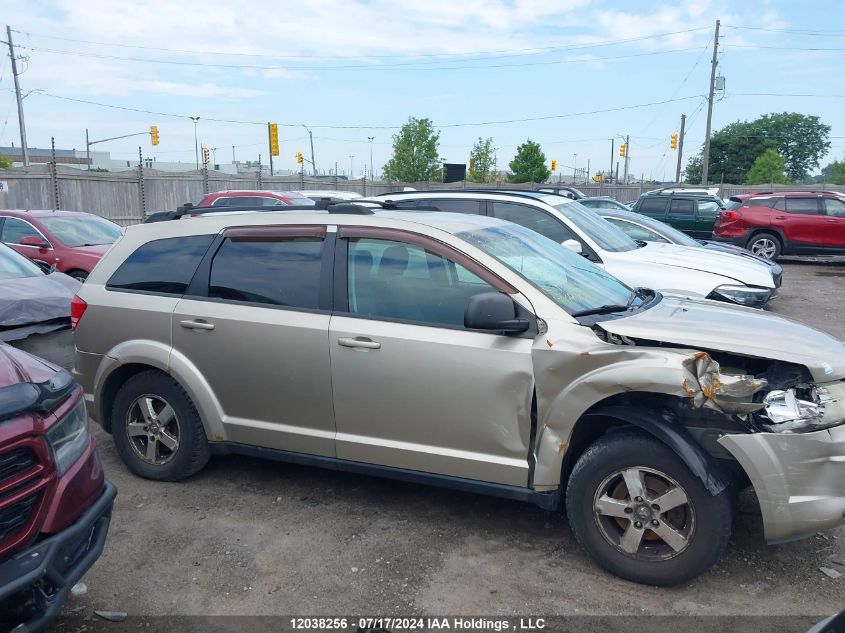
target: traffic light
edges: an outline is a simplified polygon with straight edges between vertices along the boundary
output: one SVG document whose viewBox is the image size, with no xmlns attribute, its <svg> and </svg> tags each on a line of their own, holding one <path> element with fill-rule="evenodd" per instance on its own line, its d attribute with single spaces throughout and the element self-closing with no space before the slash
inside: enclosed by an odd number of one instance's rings
<svg viewBox="0 0 845 633">
<path fill-rule="evenodd" d="M 474 158 L 470 158 L 469 163 L 469 171 L 471 175 L 475 173 L 475 160 Z"/>
<path fill-rule="evenodd" d="M 203 165 L 207 167 L 209 165 L 210 161 L 210 152 L 209 148 L 204 148 L 202 149 L 203 159 Z"/>
<path fill-rule="evenodd" d="M 297 151 L 296 154 L 296 161 L 298 164 L 302 164 L 303 162 L 303 156 L 301 151 Z"/>
<path fill-rule="evenodd" d="M 620 157 L 626 157 L 627 153 L 627 143 L 622 143 L 619 148 L 619 153 Z"/>
<path fill-rule="evenodd" d="M 274 123 L 268 123 L 269 142 L 270 148 L 270 152 L 271 156 L 279 156 L 280 152 L 279 151 L 278 125 Z"/>
<path fill-rule="evenodd" d="M 674 132 L 671 136 L 670 146 L 673 150 L 678 148 L 678 134 Z"/>
<path fill-rule="evenodd" d="M 159 145 L 160 140 L 159 137 L 159 131 L 156 125 L 151 125 L 150 127 L 151 145 L 155 146 Z"/>
<path fill-rule="evenodd" d="M 553 159 L 552 161 L 551 159 L 551 170 L 552 172 L 556 172 L 557 170 L 557 161 Z"/>
</svg>

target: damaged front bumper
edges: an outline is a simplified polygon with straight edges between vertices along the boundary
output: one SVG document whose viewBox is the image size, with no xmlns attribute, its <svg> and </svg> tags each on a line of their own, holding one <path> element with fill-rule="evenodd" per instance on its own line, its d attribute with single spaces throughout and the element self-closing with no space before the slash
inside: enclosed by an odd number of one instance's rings
<svg viewBox="0 0 845 633">
<path fill-rule="evenodd" d="M 761 433 L 724 435 L 718 441 L 741 465 L 750 479 L 758 498 L 764 524 L 764 535 L 768 542 L 775 543 L 798 539 L 811 535 L 817 531 L 834 527 L 845 521 L 845 425 L 807 433 Z"/>
</svg>

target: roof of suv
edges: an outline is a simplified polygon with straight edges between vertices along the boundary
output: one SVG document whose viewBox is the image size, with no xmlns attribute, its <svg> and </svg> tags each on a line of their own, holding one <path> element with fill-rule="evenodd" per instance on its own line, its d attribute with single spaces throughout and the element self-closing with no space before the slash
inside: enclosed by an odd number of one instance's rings
<svg viewBox="0 0 845 633">
<path fill-rule="evenodd" d="M 463 189 L 459 190 L 435 190 L 404 192 L 395 192 L 377 195 L 374 199 L 394 200 L 410 198 L 449 198 L 458 199 L 462 198 L 469 199 L 511 199 L 515 197 L 520 197 L 538 200 L 550 205 L 577 202 L 577 201 L 562 195 L 546 192 L 522 190 L 488 189 L 482 190 Z"/>
<path fill-rule="evenodd" d="M 813 195 L 840 198 L 845 198 L 845 193 L 837 191 L 829 191 L 791 191 L 775 192 L 771 191 L 755 192 L 748 193 L 731 196 L 731 200 L 742 201 L 752 198 L 789 197 L 805 197 L 809 195 Z"/>
</svg>

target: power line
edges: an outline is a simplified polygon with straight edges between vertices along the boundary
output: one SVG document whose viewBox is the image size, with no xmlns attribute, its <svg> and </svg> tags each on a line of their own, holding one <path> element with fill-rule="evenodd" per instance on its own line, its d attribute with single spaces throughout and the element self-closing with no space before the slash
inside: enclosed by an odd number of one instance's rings
<svg viewBox="0 0 845 633">
<path fill-rule="evenodd" d="M 837 30 L 818 30 L 814 29 L 810 30 L 794 29 L 786 29 L 744 26 L 734 25 L 722 25 L 729 28 L 744 30 L 783 33 L 789 33 L 806 35 L 811 36 L 819 36 L 840 37 L 845 36 L 845 31 Z"/>
<path fill-rule="evenodd" d="M 748 45 L 740 44 L 734 44 L 730 43 L 724 46 L 727 48 L 752 50 L 761 49 L 768 49 L 792 51 L 819 51 L 823 52 L 830 51 L 844 51 L 845 47 L 796 47 L 777 45 L 764 45 L 752 44 Z"/>
<path fill-rule="evenodd" d="M 477 55 L 492 55 L 505 54 L 501 56 L 536 54 L 541 54 L 569 50 L 575 50 L 635 42 L 706 30 L 711 27 L 698 27 L 688 29 L 613 40 L 607 40 L 591 43 L 560 46 L 521 48 L 523 49 L 503 49 L 475 51 L 460 53 L 424 53 L 403 55 L 399 54 L 364 54 L 354 56 L 362 58 L 382 58 L 393 59 L 400 58 L 459 57 Z M 12 30 L 25 36 L 94 45 L 197 55 L 218 55 L 274 59 L 348 59 L 351 55 L 284 55 L 260 53 L 250 53 L 166 48 L 111 42 L 94 41 L 21 31 Z"/>
<path fill-rule="evenodd" d="M 595 110 L 589 111 L 501 120 L 457 123 L 438 125 L 439 128 L 473 127 L 569 118 L 629 110 L 700 98 L 698 95 L 684 97 L 641 104 L 635 104 Z M 161 112 L 126 106 L 122 106 L 58 95 L 41 90 L 37 95 L 73 102 L 107 108 L 182 119 L 191 119 L 190 115 Z M 308 124 L 309 127 L 328 129 L 400 129 L 402 125 L 350 125 Z M 202 116 L 203 121 L 249 125 L 266 125 L 265 121 L 249 121 L 217 118 Z M 301 127 L 301 123 L 278 124 L 284 127 Z"/>
<path fill-rule="evenodd" d="M 692 47 L 635 53 L 615 56 L 541 61 L 510 64 L 479 64 L 452 66 L 432 66 L 431 64 L 440 62 L 428 62 L 428 66 L 419 65 L 427 62 L 405 62 L 390 64 L 362 64 L 323 66 L 292 66 L 195 62 L 165 59 L 130 57 L 26 46 L 19 46 L 32 51 L 52 54 L 76 56 L 99 59 L 206 68 L 221 68 L 239 70 L 251 70 L 322 71 L 343 70 L 391 70 L 398 67 L 408 71 L 435 70 L 493 69 L 580 63 L 585 63 L 651 56 L 696 50 L 700 47 Z"/>
</svg>

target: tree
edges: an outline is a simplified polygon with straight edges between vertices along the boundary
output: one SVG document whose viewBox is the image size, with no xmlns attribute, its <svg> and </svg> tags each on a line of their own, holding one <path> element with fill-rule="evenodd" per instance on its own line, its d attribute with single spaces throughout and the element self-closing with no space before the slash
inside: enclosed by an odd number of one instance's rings
<svg viewBox="0 0 845 633">
<path fill-rule="evenodd" d="M 758 157 L 749 171 L 746 178 L 747 184 L 786 183 L 788 180 L 784 172 L 786 167 L 786 158 L 772 149 L 768 149 Z"/>
<path fill-rule="evenodd" d="M 13 164 L 12 160 L 6 156 L 0 154 L 0 169 L 7 169 L 12 168 Z"/>
<path fill-rule="evenodd" d="M 393 138 L 393 155 L 383 168 L 383 174 L 386 179 L 407 182 L 414 182 L 432 180 L 439 180 L 442 168 L 439 162 L 438 142 L 440 134 L 433 129 L 432 122 L 427 118 L 418 119 L 410 116 L 408 121 Z"/>
<path fill-rule="evenodd" d="M 474 169 L 469 172 L 468 181 L 480 183 L 490 182 L 495 168 L 496 156 L 497 148 L 494 148 L 492 138 L 483 139 L 479 136 L 470 153 L 470 157 L 471 165 L 474 165 Z"/>
<path fill-rule="evenodd" d="M 800 181 L 807 179 L 810 171 L 818 167 L 820 159 L 825 155 L 830 145 L 828 138 L 831 127 L 820 122 L 818 117 L 786 112 L 768 114 L 749 122 L 741 121 L 732 123 L 714 133 L 711 139 L 709 174 L 711 179 L 744 185 L 746 176 L 757 158 L 768 149 L 773 149 L 786 159 L 786 174 L 791 180 Z"/>
<path fill-rule="evenodd" d="M 698 155 L 690 158 L 684 171 L 684 179 L 687 184 L 700 184 L 702 172 L 702 155 Z"/>
<path fill-rule="evenodd" d="M 539 144 L 529 139 L 526 142 L 518 147 L 516 155 L 509 165 L 511 173 L 508 177 L 509 181 L 515 183 L 533 182 L 538 183 L 545 182 L 549 177 L 551 173 L 546 166 L 546 158 Z"/>
<path fill-rule="evenodd" d="M 835 161 L 822 168 L 822 181 L 832 184 L 845 185 L 845 161 Z"/>
</svg>

